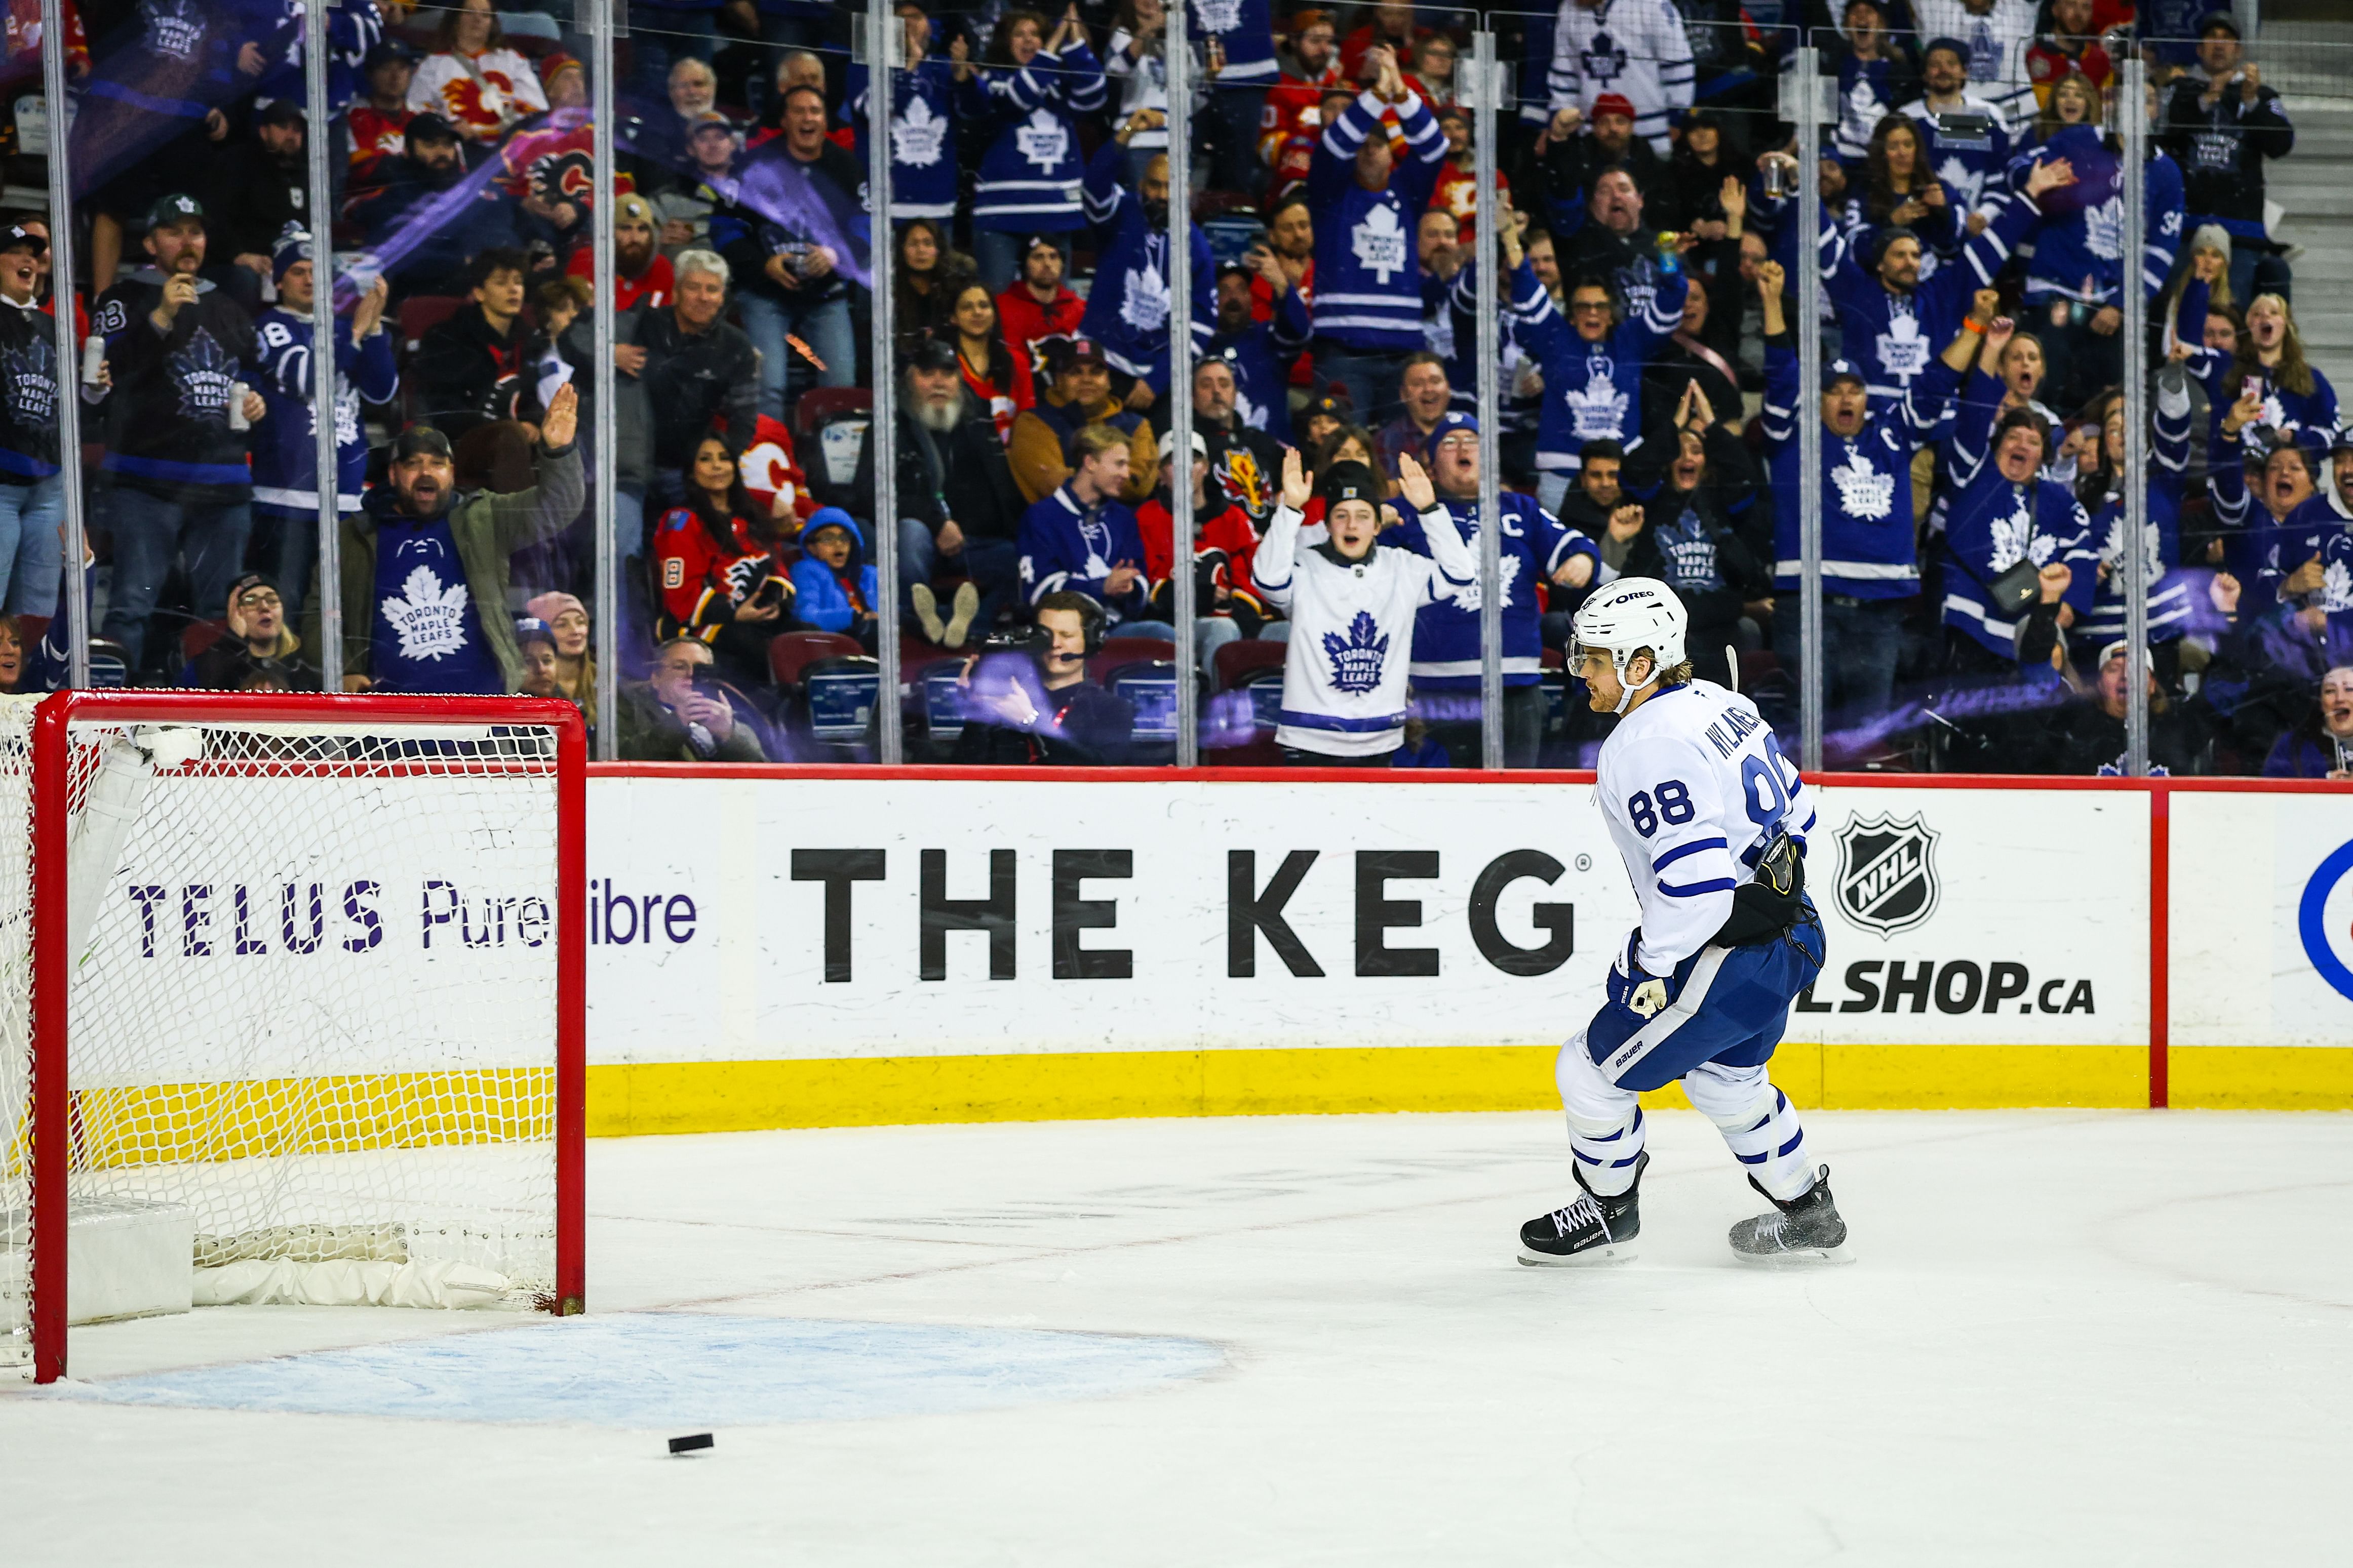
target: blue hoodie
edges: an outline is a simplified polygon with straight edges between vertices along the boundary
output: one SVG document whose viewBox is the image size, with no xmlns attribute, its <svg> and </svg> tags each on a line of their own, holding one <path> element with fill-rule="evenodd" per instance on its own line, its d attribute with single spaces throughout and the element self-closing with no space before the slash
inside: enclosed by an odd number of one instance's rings
<svg viewBox="0 0 2353 1568">
<path fill-rule="evenodd" d="M 820 529 L 832 525 L 847 531 L 854 547 L 843 571 L 854 574 L 858 590 L 869 612 L 878 614 L 878 579 L 874 567 L 865 561 L 865 542 L 861 530 L 848 512 L 828 506 L 812 515 L 801 532 L 805 552 L 789 571 L 796 590 L 795 616 L 821 631 L 852 633 L 856 617 L 855 605 L 835 571 L 806 552 L 806 541 Z"/>
</svg>

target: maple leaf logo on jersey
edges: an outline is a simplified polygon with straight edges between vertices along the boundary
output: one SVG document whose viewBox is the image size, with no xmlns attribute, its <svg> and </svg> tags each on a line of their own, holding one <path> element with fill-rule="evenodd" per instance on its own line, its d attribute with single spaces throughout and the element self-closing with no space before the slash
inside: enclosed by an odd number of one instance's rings
<svg viewBox="0 0 2353 1568">
<path fill-rule="evenodd" d="M 226 424 L 228 391 L 237 375 L 235 363 L 206 328 L 198 326 L 185 347 L 170 355 L 167 362 L 179 395 L 181 416 L 215 424 Z"/>
<path fill-rule="evenodd" d="M 1605 360 L 1600 374 L 1590 374 L 1585 388 L 1567 387 L 1562 394 L 1572 418 L 1576 441 L 1619 438 L 1630 400 L 1608 375 Z"/>
<path fill-rule="evenodd" d="M 946 118 L 936 113 L 926 100 L 920 96 L 913 98 L 905 112 L 892 121 L 892 155 L 896 162 L 910 167 L 929 167 L 938 163 L 948 123 Z"/>
<path fill-rule="evenodd" d="M 1353 231 L 1352 243 L 1353 256 L 1361 266 L 1376 274 L 1381 286 L 1389 284 L 1392 275 L 1405 269 L 1407 254 L 1406 237 L 1394 206 L 1377 204 Z"/>
<path fill-rule="evenodd" d="M 191 0 L 167 5 L 151 3 L 141 6 L 147 18 L 147 45 L 152 53 L 179 60 L 192 59 L 201 48 L 204 34 L 204 22 Z"/>
<path fill-rule="evenodd" d="M 2118 193 L 2096 206 L 2085 207 L 2085 247 L 2094 256 L 2105 260 L 2118 260 L 2123 253 L 2123 215 L 2121 196 Z"/>
<path fill-rule="evenodd" d="M 1923 335 L 1916 316 L 1907 309 L 1899 310 L 1891 316 L 1888 330 L 1878 336 L 1875 346 L 1882 365 L 1891 376 L 1907 378 L 1917 374 L 1925 369 L 1928 362 L 1930 345 Z"/>
<path fill-rule="evenodd" d="M 1171 304 L 1167 282 L 1156 266 L 1126 268 L 1121 304 L 1121 320 L 1141 333 L 1159 331 L 1168 321 Z"/>
<path fill-rule="evenodd" d="M 1964 209 L 1973 207 L 1982 194 L 1983 178 L 1966 167 L 1958 157 L 1948 157 L 1933 170 L 1936 177 L 1954 190 L 1959 196 Z"/>
<path fill-rule="evenodd" d="M 1042 171 L 1051 171 L 1065 160 L 1069 144 L 1069 132 L 1049 110 L 1040 108 L 1032 111 L 1029 121 L 1016 132 L 1016 146 L 1018 153 Z"/>
<path fill-rule="evenodd" d="M 23 350 L 11 350 L 0 357 L 0 377 L 5 377 L 5 394 L 12 416 L 18 425 L 37 427 L 51 424 L 56 419 L 57 401 L 54 345 L 45 338 L 37 335 L 28 339 Z"/>
<path fill-rule="evenodd" d="M 1195 0 L 1194 8 L 1201 31 L 1207 34 L 1228 35 L 1237 30 L 1240 25 L 1240 0 Z"/>
<path fill-rule="evenodd" d="M 2015 510 L 2010 516 L 1994 520 L 1989 526 L 1992 573 L 2000 574 L 2027 557 L 2033 544 L 2040 542 L 2034 539 L 2034 520 L 2026 499 L 2021 496 Z"/>
<path fill-rule="evenodd" d="M 1874 470 L 1859 447 L 1851 449 L 1847 461 L 1831 471 L 1831 476 L 1839 491 L 1841 507 L 1851 516 L 1868 522 L 1884 520 L 1892 510 L 1894 484 L 1894 477 Z"/>
<path fill-rule="evenodd" d="M 1326 633 L 1322 639 L 1323 648 L 1331 664 L 1334 689 L 1339 692 L 1354 694 L 1369 693 L 1378 689 L 1390 643 L 1389 637 L 1381 634 L 1370 612 L 1359 610 L 1350 623 L 1345 637 L 1337 633 Z"/>
<path fill-rule="evenodd" d="M 1514 604 L 1514 586 L 1523 563 L 1518 556 L 1511 556 L 1503 562 L 1499 583 L 1499 609 L 1509 610 Z M 1460 610 L 1476 614 L 1483 608 L 1483 581 L 1475 577 L 1469 584 L 1455 586 L 1453 601 Z M 1473 528 L 1467 542 L 1476 546 L 1476 531 Z"/>
<path fill-rule="evenodd" d="M 2327 563 L 2324 570 L 2319 607 L 2330 613 L 2339 613 L 2353 609 L 2353 567 L 2343 558 Z"/>
<path fill-rule="evenodd" d="M 1975 18 L 1967 34 L 1965 40 L 1968 52 L 1968 75 L 1972 81 L 1998 80 L 2000 77 L 2001 47 L 1994 34 L 1990 23 L 1981 18 Z"/>
<path fill-rule="evenodd" d="M 378 606 L 386 623 L 397 635 L 403 658 L 438 659 L 460 650 L 465 646 L 464 616 L 470 594 L 463 583 L 444 586 L 434 572 L 419 564 L 403 580 L 401 595 L 383 599 Z"/>
<path fill-rule="evenodd" d="M 2118 596 L 2122 595 L 2122 579 L 2118 566 L 2124 551 L 2125 518 L 2120 510 L 2111 521 L 2105 540 L 2099 552 L 2099 561 L 2111 568 L 2110 586 Z M 2164 572 L 2161 532 L 2153 520 L 2144 523 L 2143 533 L 2145 567 L 2147 584 L 2154 585 Z"/>
<path fill-rule="evenodd" d="M 1627 70 L 1630 62 L 1627 51 L 1616 42 L 1606 29 L 1597 29 L 1589 42 L 1579 51 L 1580 70 L 1582 75 L 1599 84 L 1605 91 Z"/>
</svg>

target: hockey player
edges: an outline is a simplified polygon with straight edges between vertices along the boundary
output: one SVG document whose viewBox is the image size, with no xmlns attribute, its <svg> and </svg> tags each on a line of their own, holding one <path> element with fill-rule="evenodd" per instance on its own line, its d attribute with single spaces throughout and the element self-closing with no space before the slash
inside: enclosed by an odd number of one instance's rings
<svg viewBox="0 0 2353 1568">
<path fill-rule="evenodd" d="M 1402 495 L 1418 514 L 1430 556 L 1376 546 L 1383 485 L 1368 465 L 1351 461 L 1334 464 L 1320 485 L 1329 537 L 1302 551 L 1299 540 L 1303 508 L 1316 495 L 1296 448 L 1284 456 L 1282 502 L 1257 552 L 1253 570 L 1262 596 L 1289 614 L 1292 624 L 1276 741 L 1289 761 L 1325 765 L 1383 765 L 1402 742 L 1415 614 L 1421 605 L 1448 598 L 1477 580 L 1477 563 L 1419 463 L 1408 454 L 1399 458 Z"/>
<path fill-rule="evenodd" d="M 1561 1049 L 1556 1068 L 1581 1195 L 1521 1228 L 1519 1260 L 1540 1267 L 1625 1260 L 1639 1232 L 1638 1184 L 1648 1160 L 1639 1094 L 1681 1079 L 1693 1105 L 1713 1121 L 1774 1211 L 1733 1226 L 1728 1237 L 1736 1256 L 1750 1261 L 1843 1261 L 1846 1230 L 1828 1185 L 1828 1166 L 1811 1171 L 1798 1114 L 1767 1075 L 1792 1001 L 1821 971 L 1823 930 L 1803 887 L 1802 854 L 1815 813 L 1799 778 L 1749 699 L 1690 676 L 1683 605 L 1662 582 L 1630 576 L 1597 593 L 1577 612 L 1572 671 L 1586 682 L 1591 709 L 1620 717 L 1600 752 L 1596 795 L 1636 891 L 1641 920 L 1611 967 L 1602 1007 Z"/>
</svg>

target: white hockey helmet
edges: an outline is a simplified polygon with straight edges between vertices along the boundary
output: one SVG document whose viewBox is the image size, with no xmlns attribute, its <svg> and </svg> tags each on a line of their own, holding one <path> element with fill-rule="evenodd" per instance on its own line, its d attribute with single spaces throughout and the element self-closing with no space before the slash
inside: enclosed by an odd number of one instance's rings
<svg viewBox="0 0 2353 1568">
<path fill-rule="evenodd" d="M 1653 663 L 1643 686 L 1654 683 L 1664 670 L 1684 662 L 1688 614 L 1672 590 L 1658 579 L 1644 577 L 1620 577 L 1590 595 L 1576 613 L 1573 624 L 1572 668 L 1587 651 L 1608 653 L 1622 688 L 1615 711 L 1622 714 L 1638 688 L 1627 679 L 1629 663 L 1637 651 L 1649 650 Z"/>
</svg>

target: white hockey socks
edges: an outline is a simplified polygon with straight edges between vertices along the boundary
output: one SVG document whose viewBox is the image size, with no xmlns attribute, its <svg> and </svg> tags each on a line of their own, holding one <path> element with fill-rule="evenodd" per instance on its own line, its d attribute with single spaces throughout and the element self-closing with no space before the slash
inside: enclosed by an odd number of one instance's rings
<svg viewBox="0 0 2353 1568">
<path fill-rule="evenodd" d="M 1691 1103 L 1716 1125 L 1734 1155 L 1772 1198 L 1786 1202 L 1802 1195 L 1814 1183 L 1799 1119 L 1783 1093 L 1770 1082 L 1765 1067 L 1736 1068 L 1704 1062 L 1682 1079 Z"/>
<path fill-rule="evenodd" d="M 1646 1139 L 1644 1123 L 1636 1093 L 1609 1083 L 1592 1063 L 1582 1031 L 1562 1047 L 1555 1070 L 1582 1184 L 1599 1197 L 1620 1195 L 1632 1186 Z"/>
</svg>

